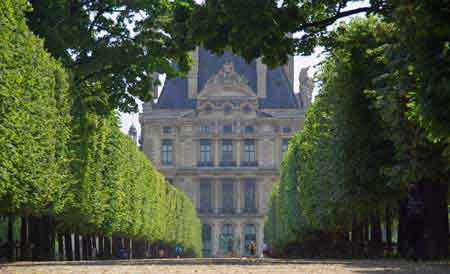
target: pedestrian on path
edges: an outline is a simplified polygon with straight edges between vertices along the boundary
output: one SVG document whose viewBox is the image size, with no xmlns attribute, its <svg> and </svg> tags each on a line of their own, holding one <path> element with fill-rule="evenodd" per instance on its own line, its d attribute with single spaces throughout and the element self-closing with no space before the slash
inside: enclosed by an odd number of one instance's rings
<svg viewBox="0 0 450 274">
<path fill-rule="evenodd" d="M 180 258 L 182 255 L 183 249 L 181 245 L 182 244 L 177 244 L 175 248 L 175 251 L 177 259 L 181 259 Z"/>
</svg>

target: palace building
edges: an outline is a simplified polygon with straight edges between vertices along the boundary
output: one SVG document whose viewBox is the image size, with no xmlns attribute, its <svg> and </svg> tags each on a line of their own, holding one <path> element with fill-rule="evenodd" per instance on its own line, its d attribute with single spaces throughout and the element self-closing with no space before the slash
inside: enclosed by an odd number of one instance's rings
<svg viewBox="0 0 450 274">
<path fill-rule="evenodd" d="M 146 103 L 140 117 L 142 150 L 152 161 L 159 171 L 163 173 L 169 182 L 187 193 L 193 202 L 203 223 L 203 248 L 204 256 L 245 256 L 250 254 L 249 247 L 253 241 L 257 247 L 257 254 L 261 253 L 264 240 L 264 218 L 271 189 L 278 179 L 283 152 L 287 150 L 289 140 L 302 124 L 306 108 L 310 104 L 304 99 L 311 97 L 312 89 L 302 91 L 296 95 L 293 91 L 293 59 L 287 65 L 274 69 L 267 68 L 259 59 L 248 64 L 242 59 L 227 52 L 222 56 L 216 56 L 201 47 L 193 52 L 194 64 L 186 79 L 176 78 L 165 81 L 160 95 L 156 102 Z"/>
</svg>

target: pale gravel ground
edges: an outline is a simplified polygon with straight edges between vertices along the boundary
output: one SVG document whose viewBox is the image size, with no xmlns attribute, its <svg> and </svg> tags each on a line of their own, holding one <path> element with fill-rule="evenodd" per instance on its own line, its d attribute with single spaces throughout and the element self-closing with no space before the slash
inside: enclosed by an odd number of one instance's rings
<svg viewBox="0 0 450 274">
<path fill-rule="evenodd" d="M 450 274 L 450 262 L 417 263 L 419 264 L 402 261 L 377 260 L 372 261 L 348 260 L 306 260 L 290 261 L 266 260 L 257 262 L 250 260 L 235 260 L 207 261 L 209 260 L 159 260 L 155 261 L 149 260 L 124 261 L 77 263 L 73 264 L 61 263 L 42 263 L 36 264 L 26 263 L 20 263 L 5 265 L 0 265 L 0 274 L 7 274 L 125 274 L 186 274 L 190 273 L 203 274 L 264 274 L 268 273 L 273 274 L 295 274 L 299 273 L 306 274 L 371 274 L 392 273 L 407 274 L 412 273 L 423 274 Z"/>
</svg>

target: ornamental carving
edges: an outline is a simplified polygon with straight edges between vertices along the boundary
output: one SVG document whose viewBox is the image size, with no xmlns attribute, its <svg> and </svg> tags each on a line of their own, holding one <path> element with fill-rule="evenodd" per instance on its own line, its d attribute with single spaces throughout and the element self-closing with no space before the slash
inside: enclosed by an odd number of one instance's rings
<svg viewBox="0 0 450 274">
<path fill-rule="evenodd" d="M 208 86 L 215 85 L 222 85 L 239 84 L 248 85 L 248 81 L 242 76 L 240 75 L 236 72 L 235 71 L 233 63 L 225 63 L 222 68 L 206 82 L 205 87 L 206 89 Z"/>
<path fill-rule="evenodd" d="M 203 89 L 200 93 L 200 97 L 213 97 L 217 98 L 224 97 L 255 97 L 256 95 L 249 86 L 247 79 L 246 79 L 235 71 L 233 63 L 226 63 L 220 70 L 207 81 Z"/>
</svg>

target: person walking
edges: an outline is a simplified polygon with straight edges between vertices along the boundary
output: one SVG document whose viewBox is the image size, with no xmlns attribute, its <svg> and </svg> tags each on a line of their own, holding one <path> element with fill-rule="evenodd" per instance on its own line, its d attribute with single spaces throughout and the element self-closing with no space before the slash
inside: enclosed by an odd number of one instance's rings
<svg viewBox="0 0 450 274">
<path fill-rule="evenodd" d="M 250 244 L 250 252 L 251 256 L 255 256 L 256 254 L 256 245 L 254 241 L 253 240 Z"/>
<path fill-rule="evenodd" d="M 409 186 L 408 193 L 407 212 L 408 224 L 407 229 L 409 233 L 408 242 L 408 257 L 412 258 L 414 261 L 418 261 L 419 259 L 423 259 L 423 252 L 424 230 L 424 203 L 422 198 L 418 190 L 416 185 L 413 184 Z"/>
<path fill-rule="evenodd" d="M 183 249 L 181 245 L 182 244 L 177 244 L 175 248 L 175 251 L 177 259 L 181 259 L 180 258 L 182 255 Z"/>
</svg>

